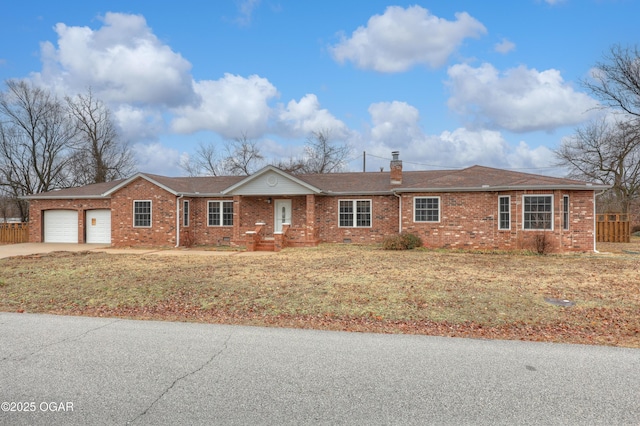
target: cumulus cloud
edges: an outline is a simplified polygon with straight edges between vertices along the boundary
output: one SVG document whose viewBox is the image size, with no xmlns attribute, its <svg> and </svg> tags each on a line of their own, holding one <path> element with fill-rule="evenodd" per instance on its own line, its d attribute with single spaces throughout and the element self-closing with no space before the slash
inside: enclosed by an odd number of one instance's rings
<svg viewBox="0 0 640 426">
<path fill-rule="evenodd" d="M 183 174 L 179 166 L 179 162 L 181 157 L 177 150 L 169 148 L 157 142 L 152 143 L 137 143 L 132 146 L 132 151 L 134 155 L 139 171 L 156 174 L 172 176 L 177 176 Z"/>
<path fill-rule="evenodd" d="M 514 149 L 499 131 L 482 129 L 476 131 L 463 128 L 443 132 L 437 135 L 429 135 L 420 128 L 418 109 L 404 102 L 384 102 L 373 104 L 369 107 L 372 127 L 364 139 L 366 143 L 355 148 L 366 148 L 367 153 L 386 158 L 392 150 L 400 150 L 406 169 L 425 169 L 425 167 L 450 168 L 467 167 L 476 164 L 494 167 L 514 167 L 525 168 L 548 167 L 553 161 L 553 152 L 545 147 L 530 148 L 526 143 L 521 141 Z M 388 167 L 388 161 L 377 161 L 381 167 Z"/>
<path fill-rule="evenodd" d="M 503 54 L 509 53 L 515 49 L 515 44 L 512 42 L 506 39 L 502 39 L 501 42 L 495 44 L 494 49 L 497 52 Z"/>
<path fill-rule="evenodd" d="M 84 92 L 90 86 L 95 94 L 106 102 L 125 102 L 147 104 L 160 104 L 171 107 L 189 102 L 194 99 L 190 72 L 191 64 L 168 46 L 158 40 L 142 16 L 117 13 L 108 13 L 102 18 L 103 26 L 96 30 L 86 27 L 68 26 L 60 22 L 54 27 L 58 37 L 57 49 L 51 42 L 41 43 L 42 72 L 33 74 L 31 78 L 40 84 L 52 87 L 59 87 L 66 93 Z"/>
<path fill-rule="evenodd" d="M 165 127 L 161 112 L 150 109 L 138 108 L 128 104 L 120 104 L 113 108 L 113 117 L 120 130 L 120 134 L 125 141 L 138 141 L 152 140 L 159 134 L 165 130 Z"/>
<path fill-rule="evenodd" d="M 589 119 L 591 109 L 597 106 L 596 100 L 583 93 L 577 92 L 563 80 L 559 71 L 552 69 L 541 72 L 521 66 L 501 73 L 491 65 L 486 63 L 476 69 L 466 64 L 460 64 L 450 67 L 448 71 L 451 94 L 448 104 L 451 109 L 477 125 L 506 129 L 515 132 L 525 132 L 541 130 L 548 131 L 561 127 L 575 125 Z"/>
<path fill-rule="evenodd" d="M 340 139 L 344 139 L 348 137 L 349 131 L 345 123 L 335 117 L 326 109 L 321 108 L 320 103 L 316 95 L 312 94 L 307 94 L 300 99 L 300 101 L 292 100 L 283 108 L 278 112 L 279 127 L 283 128 L 283 133 L 293 137 L 306 137 L 311 133 L 317 131 L 330 130 L 332 137 Z"/>
<path fill-rule="evenodd" d="M 382 72 L 399 72 L 404 71 L 419 63 L 435 68 L 442 66 L 467 37 L 477 38 L 486 33 L 486 28 L 477 20 L 465 12 L 457 13 L 455 22 L 432 15 L 428 10 L 416 5 L 405 9 L 398 6 L 389 6 L 383 15 L 376 15 L 370 18 L 366 26 L 357 28 L 349 38 L 343 37 L 339 43 L 329 48 L 335 60 L 341 63 L 351 60 L 358 68 L 375 70 Z"/>
<path fill-rule="evenodd" d="M 230 74 L 225 74 L 223 78 L 216 80 L 205 80 L 194 83 L 194 89 L 200 101 L 197 105 L 191 105 L 175 108 L 176 117 L 172 122 L 172 130 L 179 133 L 192 133 L 203 130 L 215 131 L 227 138 L 233 138 L 244 135 L 250 138 L 259 136 L 267 130 L 271 111 L 269 101 L 278 95 L 276 88 L 266 79 L 255 75 L 244 77 Z"/>
</svg>

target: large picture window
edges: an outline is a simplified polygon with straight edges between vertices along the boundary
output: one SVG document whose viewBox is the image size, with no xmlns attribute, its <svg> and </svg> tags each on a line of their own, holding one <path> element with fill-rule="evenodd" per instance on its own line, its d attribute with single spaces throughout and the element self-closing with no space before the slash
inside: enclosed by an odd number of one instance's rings
<svg viewBox="0 0 640 426">
<path fill-rule="evenodd" d="M 511 222 L 510 213 L 510 196 L 499 196 L 499 230 L 509 230 Z"/>
<path fill-rule="evenodd" d="M 440 197 L 414 197 L 414 222 L 440 222 Z"/>
<path fill-rule="evenodd" d="M 533 196 L 527 195 L 523 195 L 523 228 L 529 230 L 553 230 L 553 195 L 537 195 Z"/>
<path fill-rule="evenodd" d="M 339 200 L 339 227 L 371 227 L 371 200 Z"/>
<path fill-rule="evenodd" d="M 133 227 L 151 227 L 151 201 L 144 200 L 135 200 L 133 206 Z"/>
<path fill-rule="evenodd" d="M 233 226 L 233 201 L 208 201 L 208 226 Z"/>
</svg>

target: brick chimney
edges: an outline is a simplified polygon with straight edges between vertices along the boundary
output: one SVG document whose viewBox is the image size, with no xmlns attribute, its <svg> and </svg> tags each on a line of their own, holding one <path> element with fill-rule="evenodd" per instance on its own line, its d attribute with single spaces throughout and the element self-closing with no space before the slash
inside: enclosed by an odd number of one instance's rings
<svg viewBox="0 0 640 426">
<path fill-rule="evenodd" d="M 401 184 L 402 182 L 402 162 L 399 158 L 399 151 L 392 151 L 392 159 L 390 163 L 390 180 L 392 185 Z"/>
</svg>

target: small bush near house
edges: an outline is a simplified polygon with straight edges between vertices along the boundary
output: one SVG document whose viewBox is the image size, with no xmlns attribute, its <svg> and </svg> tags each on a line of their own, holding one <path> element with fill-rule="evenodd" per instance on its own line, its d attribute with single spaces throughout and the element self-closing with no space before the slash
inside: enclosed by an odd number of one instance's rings
<svg viewBox="0 0 640 426">
<path fill-rule="evenodd" d="M 408 250 L 416 248 L 422 246 L 422 242 L 420 238 L 414 234 L 406 233 L 390 236 L 385 238 L 383 242 L 383 249 L 388 250 Z"/>
<path fill-rule="evenodd" d="M 551 243 L 547 238 L 546 232 L 541 233 L 536 235 L 534 239 L 535 250 L 538 255 L 544 255 L 548 253 L 551 247 Z"/>
<path fill-rule="evenodd" d="M 640 225 L 634 225 L 631 230 L 632 234 L 640 233 Z"/>
</svg>

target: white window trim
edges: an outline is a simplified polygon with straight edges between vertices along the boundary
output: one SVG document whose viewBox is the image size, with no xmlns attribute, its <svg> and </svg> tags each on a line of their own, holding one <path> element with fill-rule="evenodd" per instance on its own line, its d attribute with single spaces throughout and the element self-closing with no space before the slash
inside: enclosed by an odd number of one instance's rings
<svg viewBox="0 0 640 426">
<path fill-rule="evenodd" d="M 522 230 L 527 232 L 531 231 L 535 232 L 546 231 L 554 231 L 555 221 L 555 203 L 553 194 L 522 194 Z M 551 197 L 551 227 L 548 229 L 529 229 L 525 228 L 525 201 L 524 201 L 526 197 Z"/>
<path fill-rule="evenodd" d="M 373 227 L 373 204 L 372 199 L 338 199 L 337 219 L 339 228 L 357 228 L 364 229 Z M 369 215 L 369 226 L 357 226 L 357 201 L 368 201 L 370 206 Z M 340 202 L 351 202 L 353 206 L 353 222 L 351 226 L 342 226 L 340 218 Z"/>
<path fill-rule="evenodd" d="M 132 210 L 132 220 L 132 224 L 134 228 L 152 228 L 153 220 L 153 205 L 152 200 L 135 200 L 133 201 Z M 149 222 L 149 226 L 142 226 L 136 225 L 136 203 L 140 203 L 138 202 L 148 202 L 149 204 L 149 214 L 150 218 Z"/>
<path fill-rule="evenodd" d="M 440 196 L 414 196 L 413 199 L 413 218 L 412 218 L 414 223 L 440 223 L 442 219 L 442 204 Z M 438 221 L 423 220 L 425 221 L 416 221 L 416 199 L 438 199 Z"/>
<path fill-rule="evenodd" d="M 182 227 L 189 227 L 190 225 L 190 201 L 188 200 L 183 200 L 182 222 Z M 185 209 L 185 205 L 186 207 L 186 212 Z"/>
<path fill-rule="evenodd" d="M 498 199 L 498 230 L 502 230 L 506 231 L 511 230 L 511 219 L 512 215 L 511 210 L 511 198 L 510 194 L 505 196 L 499 196 Z M 505 228 L 504 229 L 501 225 L 502 221 L 500 208 L 501 206 L 500 202 L 502 198 L 507 198 L 508 200 L 508 204 L 509 210 L 508 208 L 509 220 L 509 226 Z"/>
<path fill-rule="evenodd" d="M 570 198 L 568 194 L 564 194 L 566 195 L 563 195 L 562 210 L 562 223 L 561 225 L 563 230 L 570 230 Z M 566 201 L 566 206 L 567 208 L 565 210 L 565 199 Z M 565 214 L 566 216 L 566 224 L 565 221 Z"/>
<path fill-rule="evenodd" d="M 224 219 L 224 203 L 228 202 L 233 204 L 233 200 L 207 200 L 207 215 L 206 217 L 207 227 L 227 227 L 225 228 L 233 227 L 233 223 L 231 225 L 223 225 Z M 210 206 L 213 202 L 219 205 L 220 213 L 220 223 L 211 225 L 209 221 L 210 213 Z"/>
</svg>

